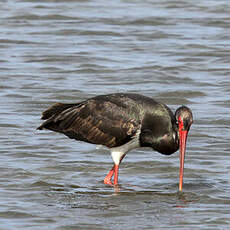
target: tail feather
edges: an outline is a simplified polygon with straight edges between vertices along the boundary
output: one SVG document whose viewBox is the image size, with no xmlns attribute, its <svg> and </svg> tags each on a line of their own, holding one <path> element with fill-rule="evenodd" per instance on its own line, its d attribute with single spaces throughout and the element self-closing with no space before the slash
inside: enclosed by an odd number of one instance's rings
<svg viewBox="0 0 230 230">
<path fill-rule="evenodd" d="M 64 111 L 74 106 L 76 106 L 80 104 L 81 103 L 69 104 L 59 103 L 55 103 L 42 113 L 42 115 L 41 119 L 46 121 L 40 125 L 37 129 L 38 130 L 42 130 L 44 128 L 48 128 L 48 127 L 58 115 Z"/>
<path fill-rule="evenodd" d="M 69 104 L 59 103 L 55 103 L 42 113 L 42 117 L 41 119 L 45 120 L 50 118 L 54 115 L 58 114 L 67 109 L 73 106 L 78 105 L 76 104 Z"/>
</svg>

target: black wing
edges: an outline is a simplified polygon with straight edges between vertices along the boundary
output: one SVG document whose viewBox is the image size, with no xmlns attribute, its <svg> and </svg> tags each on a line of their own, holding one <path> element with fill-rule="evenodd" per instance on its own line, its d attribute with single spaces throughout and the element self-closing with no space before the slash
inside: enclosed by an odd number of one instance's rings
<svg viewBox="0 0 230 230">
<path fill-rule="evenodd" d="M 133 110 L 119 99 L 106 96 L 99 96 L 78 104 L 65 104 L 57 103 L 43 113 L 43 119 L 48 119 L 37 129 L 42 129 L 44 128 L 65 134 L 70 138 L 96 144 L 100 144 L 109 147 L 114 147 L 122 145 L 129 141 L 135 134 L 140 127 L 140 121 L 134 115 Z"/>
</svg>

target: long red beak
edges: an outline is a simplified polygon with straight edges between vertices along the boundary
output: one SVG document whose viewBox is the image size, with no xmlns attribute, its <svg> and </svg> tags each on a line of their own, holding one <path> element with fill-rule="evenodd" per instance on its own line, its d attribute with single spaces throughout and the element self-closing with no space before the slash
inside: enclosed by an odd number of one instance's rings
<svg viewBox="0 0 230 230">
<path fill-rule="evenodd" d="M 185 155 L 186 147 L 186 143 L 188 131 L 186 130 L 181 130 L 180 128 L 179 132 L 180 138 L 180 167 L 179 184 L 179 191 L 182 191 L 183 182 L 183 178 L 184 164 Z"/>
</svg>

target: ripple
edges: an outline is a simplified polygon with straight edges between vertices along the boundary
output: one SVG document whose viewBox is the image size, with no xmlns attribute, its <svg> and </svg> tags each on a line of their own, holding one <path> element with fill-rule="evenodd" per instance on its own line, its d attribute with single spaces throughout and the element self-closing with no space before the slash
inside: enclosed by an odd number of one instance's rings
<svg viewBox="0 0 230 230">
<path fill-rule="evenodd" d="M 1 208 L 0 213 L 2 229 L 127 229 L 177 229 L 224 229 L 229 229 L 229 149 L 229 113 L 229 35 L 227 29 L 229 25 L 229 9 L 227 0 L 219 1 L 212 0 L 192 1 L 128 1 L 113 2 L 99 1 L 49 0 L 36 2 L 31 0 L 19 1 L 14 0 L 0 2 L 1 59 L 0 64 L 1 75 L 0 90 L 1 111 L 0 116 L 0 159 L 1 183 L 0 198 Z M 40 113 L 53 103 L 80 101 L 93 96 L 115 92 L 135 92 L 154 98 L 167 104 L 174 109 L 181 104 L 186 104 L 193 109 L 195 121 L 189 134 L 185 167 L 183 192 L 178 194 L 179 166 L 179 151 L 168 158 L 148 149 L 133 150 L 128 154 L 120 168 L 119 182 L 121 186 L 115 188 L 103 184 L 103 179 L 113 164 L 109 150 L 84 143 L 70 140 L 62 135 L 46 131 L 40 132 L 34 131 L 40 122 Z"/>
<path fill-rule="evenodd" d="M 0 212 L 0 217 L 2 218 L 13 219 L 17 218 L 15 219 L 28 218 L 32 218 L 35 216 L 28 213 L 24 212 L 11 211 L 7 211 L 5 212 Z"/>
</svg>

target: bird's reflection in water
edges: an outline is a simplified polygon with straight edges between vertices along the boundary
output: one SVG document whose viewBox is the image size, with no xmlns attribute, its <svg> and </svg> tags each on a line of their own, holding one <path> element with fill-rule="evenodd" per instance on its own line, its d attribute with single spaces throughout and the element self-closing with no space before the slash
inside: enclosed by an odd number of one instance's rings
<svg viewBox="0 0 230 230">
<path fill-rule="evenodd" d="M 199 198 L 194 194 L 178 191 L 172 193 L 168 193 L 163 190 L 162 191 L 146 190 L 140 186 L 126 185 L 127 186 L 115 185 L 110 185 L 113 187 L 113 191 L 112 195 L 115 196 L 123 195 L 134 196 L 138 195 L 141 196 L 145 195 L 149 197 L 149 202 L 157 200 L 159 202 L 165 202 L 165 199 L 173 203 L 172 207 L 179 208 L 184 208 L 188 207 L 189 204 L 198 202 Z M 153 197 L 155 198 L 151 198 L 151 196 Z"/>
</svg>

